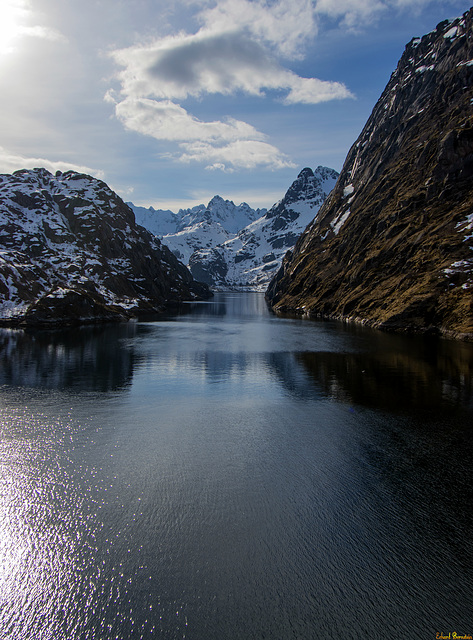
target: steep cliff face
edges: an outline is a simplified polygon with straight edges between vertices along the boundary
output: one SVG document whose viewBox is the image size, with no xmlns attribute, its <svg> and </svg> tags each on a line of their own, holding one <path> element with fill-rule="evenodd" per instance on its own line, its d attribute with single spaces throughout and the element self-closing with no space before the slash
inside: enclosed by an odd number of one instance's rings
<svg viewBox="0 0 473 640">
<path fill-rule="evenodd" d="M 157 311 L 165 304 L 210 295 L 207 287 L 194 281 L 190 273 L 158 239 L 136 224 L 133 212 L 106 184 L 89 176 L 70 171 L 54 175 L 43 169 L 17 171 L 12 175 L 0 175 L 0 323 L 50 324 L 121 319 L 146 311 Z"/>
<path fill-rule="evenodd" d="M 357 320 L 382 328 L 419 331 L 434 331 L 461 337 L 473 337 L 473 13 L 472 9 L 456 21 L 440 23 L 434 32 L 410 42 L 365 127 L 350 151 L 334 190 L 298 242 L 292 254 L 287 254 L 279 271 L 268 288 L 267 298 L 276 311 L 294 311 L 311 315 Z"/>
</svg>

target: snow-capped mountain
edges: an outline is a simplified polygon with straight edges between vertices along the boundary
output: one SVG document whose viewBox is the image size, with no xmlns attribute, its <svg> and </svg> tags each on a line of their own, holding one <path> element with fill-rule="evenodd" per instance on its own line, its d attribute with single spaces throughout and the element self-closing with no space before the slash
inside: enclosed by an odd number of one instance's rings
<svg viewBox="0 0 473 640">
<path fill-rule="evenodd" d="M 293 248 L 298 237 L 313 218 L 335 184 L 338 173 L 332 169 L 320 166 L 314 171 L 308 168 L 302 171 L 287 192 L 283 199 L 268 210 L 264 209 L 254 210 L 245 203 L 237 205 L 216 195 L 207 206 L 202 205 L 176 213 L 133 206 L 137 222 L 158 236 L 189 269 L 195 278 L 215 288 L 238 288 L 265 290 L 271 278 L 275 274 L 286 251 Z"/>
<path fill-rule="evenodd" d="M 0 175 L 0 322 L 61 324 L 70 322 L 97 321 L 126 318 L 141 311 L 157 311 L 167 303 L 209 296 L 208 287 L 194 281 L 190 273 L 156 237 L 136 224 L 133 212 L 106 184 L 89 176 L 70 171 L 53 175 L 44 169 L 18 171 L 11 175 Z"/>
<path fill-rule="evenodd" d="M 209 249 L 223 244 L 251 222 L 255 220 L 265 213 L 266 209 L 260 209 L 254 210 L 245 203 L 237 205 L 216 195 L 206 206 L 202 204 L 189 209 L 181 209 L 177 214 L 167 210 L 156 210 L 151 207 L 147 209 L 128 203 L 134 211 L 137 223 L 143 226 L 163 241 L 183 263 L 189 265 L 191 256 L 196 251 Z"/>
<path fill-rule="evenodd" d="M 354 320 L 378 327 L 406 331 L 425 331 L 473 339 L 473 21 L 473 8 L 457 19 L 440 23 L 434 31 L 409 43 L 364 128 L 348 154 L 337 184 L 317 216 L 299 239 L 293 252 L 286 257 L 267 291 L 267 298 L 276 311 Z"/>
<path fill-rule="evenodd" d="M 226 200 L 217 195 L 213 197 L 206 207 L 202 205 L 189 209 L 180 211 L 181 219 L 177 231 L 181 231 L 196 224 L 203 222 L 218 223 L 224 230 L 230 234 L 236 233 L 243 228 L 266 212 L 266 209 L 252 209 L 248 204 L 244 203 L 237 206 L 232 201 Z"/>
<path fill-rule="evenodd" d="M 217 195 L 207 205 L 201 204 L 192 208 L 179 210 L 177 214 L 167 210 L 157 210 L 152 207 L 146 208 L 137 206 L 132 203 L 127 203 L 134 210 L 137 223 L 143 226 L 160 238 L 170 235 L 174 235 L 207 223 L 214 225 L 218 225 L 229 234 L 234 234 L 267 212 L 266 209 L 252 209 L 246 202 L 237 206 L 232 202 L 224 199 Z"/>
</svg>

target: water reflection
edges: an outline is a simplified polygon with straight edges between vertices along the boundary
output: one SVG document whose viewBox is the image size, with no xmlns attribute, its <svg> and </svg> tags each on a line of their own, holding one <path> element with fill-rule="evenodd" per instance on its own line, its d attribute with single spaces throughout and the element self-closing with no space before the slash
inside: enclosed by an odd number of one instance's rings
<svg viewBox="0 0 473 640">
<path fill-rule="evenodd" d="M 228 292 L 226 293 L 216 293 L 213 299 L 203 302 L 194 302 L 185 304 L 181 308 L 180 314 L 186 314 L 191 313 L 194 319 L 198 319 L 203 316 L 235 318 L 257 318 L 262 320 L 271 316 L 263 295 L 259 293 L 249 292 L 244 294 Z"/>
<path fill-rule="evenodd" d="M 17 385 L 56 389 L 73 388 L 77 390 L 108 391 L 122 387 L 130 383 L 136 363 L 129 341 L 136 333 L 136 323 L 123 324 L 52 331 L 41 331 L 0 329 L 0 384 Z"/>
<path fill-rule="evenodd" d="M 153 322 L 62 332 L 1 332 L 0 449 L 0 638 L 20 640 L 146 640 L 153 638 L 310 640 L 344 638 L 434 637 L 441 630 L 469 631 L 470 576 L 473 569 L 472 522 L 472 345 L 439 340 L 400 337 L 335 323 L 276 318 L 267 312 L 261 295 L 219 294 L 216 299 Z"/>
<path fill-rule="evenodd" d="M 438 339 L 391 335 L 357 326 L 338 323 L 275 318 L 269 313 L 262 294 L 231 294 L 217 294 L 212 301 L 184 304 L 179 312 L 155 321 L 57 331 L 29 331 L 0 329 L 0 384 L 57 389 L 70 389 L 105 392 L 131 386 L 137 372 L 154 370 L 164 384 L 165 379 L 195 381 L 229 382 L 247 377 L 256 384 L 269 379 L 278 380 L 288 392 L 299 397 L 317 393 L 338 401 L 397 412 L 444 407 L 448 411 L 457 408 L 471 410 L 473 401 L 473 345 Z"/>
<path fill-rule="evenodd" d="M 473 361 L 469 348 L 462 350 L 451 344 L 446 345 L 439 342 L 425 354 L 406 349 L 405 343 L 402 350 L 383 350 L 366 353 L 328 353 L 318 352 L 297 354 L 297 361 L 302 364 L 316 384 L 323 390 L 326 395 L 336 400 L 396 412 L 410 412 L 415 409 L 436 411 L 440 408 L 450 412 L 454 409 L 473 409 Z"/>
</svg>

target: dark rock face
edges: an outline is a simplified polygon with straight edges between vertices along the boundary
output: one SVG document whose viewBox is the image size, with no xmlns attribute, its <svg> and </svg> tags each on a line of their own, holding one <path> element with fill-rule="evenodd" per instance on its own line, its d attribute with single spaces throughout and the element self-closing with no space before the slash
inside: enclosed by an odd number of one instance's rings
<svg viewBox="0 0 473 640">
<path fill-rule="evenodd" d="M 473 337 L 473 184 L 473 9 L 455 21 L 441 23 L 434 32 L 410 42 L 360 136 L 349 152 L 336 186 L 316 217 L 301 237 L 292 253 L 287 254 L 279 271 L 267 290 L 267 298 L 275 310 L 355 320 L 379 327 L 398 330 L 441 332 L 455 337 Z"/>
<path fill-rule="evenodd" d="M 113 307 L 107 304 L 105 298 L 96 292 L 91 292 L 81 288 L 73 289 L 54 289 L 29 305 L 23 317 L 22 324 L 33 325 L 53 325 L 58 323 L 62 325 L 73 324 L 79 321 L 83 323 L 90 322 L 109 322 L 127 318 L 125 314 L 118 305 Z"/>
<path fill-rule="evenodd" d="M 209 285 L 214 285 L 216 281 L 224 281 L 228 271 L 228 267 L 222 254 L 216 247 L 209 250 L 202 249 L 194 251 L 189 260 L 189 268 L 193 276 L 197 279 Z"/>
<path fill-rule="evenodd" d="M 43 169 L 17 171 L 12 175 L 0 175 L 0 322 L 50 325 L 80 322 L 96 322 L 125 319 L 142 312 L 160 310 L 164 305 L 190 299 L 210 297 L 206 285 L 195 282 L 190 273 L 161 242 L 136 223 L 133 212 L 106 184 L 89 176 L 70 171 L 53 175 Z"/>
</svg>

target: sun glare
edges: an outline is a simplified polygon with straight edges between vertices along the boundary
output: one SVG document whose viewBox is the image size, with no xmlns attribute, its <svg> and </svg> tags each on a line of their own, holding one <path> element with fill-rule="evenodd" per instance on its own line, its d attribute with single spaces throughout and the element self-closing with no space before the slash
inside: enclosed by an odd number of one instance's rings
<svg viewBox="0 0 473 640">
<path fill-rule="evenodd" d="M 25 5 L 24 0 L 1 0 L 0 5 L 0 54 L 10 53 L 14 48 L 14 41 L 21 32 L 22 28 L 21 22 L 25 11 Z"/>
</svg>

